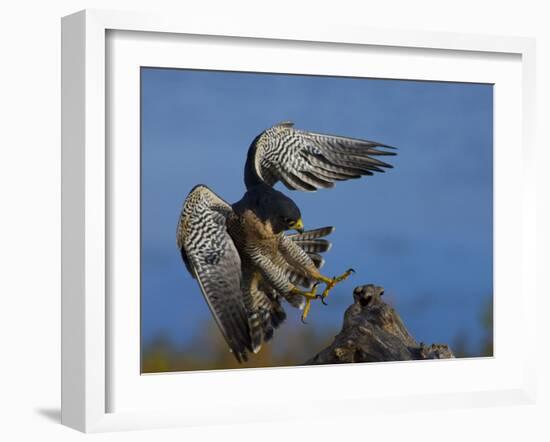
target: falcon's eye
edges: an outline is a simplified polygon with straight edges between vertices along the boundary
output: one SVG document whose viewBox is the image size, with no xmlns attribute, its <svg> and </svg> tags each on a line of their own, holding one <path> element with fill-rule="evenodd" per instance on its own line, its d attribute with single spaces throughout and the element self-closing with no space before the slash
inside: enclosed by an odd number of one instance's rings
<svg viewBox="0 0 550 442">
<path fill-rule="evenodd" d="M 284 223 L 288 225 L 292 225 L 295 224 L 296 221 L 292 220 L 294 219 L 289 218 L 285 218 L 287 217 L 283 218 Z"/>
</svg>

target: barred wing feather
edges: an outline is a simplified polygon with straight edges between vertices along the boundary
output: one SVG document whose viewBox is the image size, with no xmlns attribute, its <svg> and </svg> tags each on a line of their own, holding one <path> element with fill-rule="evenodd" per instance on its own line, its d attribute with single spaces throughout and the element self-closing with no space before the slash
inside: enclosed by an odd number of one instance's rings
<svg viewBox="0 0 550 442">
<path fill-rule="evenodd" d="M 294 128 L 292 122 L 283 122 L 266 130 L 256 137 L 249 149 L 245 170 L 245 182 L 248 189 L 263 182 L 271 186 L 280 181 L 288 188 L 292 190 L 314 191 L 323 188 L 333 187 L 335 182 L 358 178 L 365 175 L 372 175 L 376 172 L 384 172 L 384 168 L 391 168 L 391 165 L 374 157 L 396 155 L 390 150 L 395 148 L 373 141 L 303 131 Z"/>
<path fill-rule="evenodd" d="M 246 310 L 243 303 L 241 289 L 241 261 L 237 250 L 226 229 L 226 220 L 232 210 L 228 204 L 205 186 L 200 185 L 195 187 L 186 198 L 177 228 L 177 244 L 187 268 L 197 280 L 203 295 L 226 341 L 238 360 L 246 360 L 246 351 L 251 349 L 251 345 Z"/>
</svg>

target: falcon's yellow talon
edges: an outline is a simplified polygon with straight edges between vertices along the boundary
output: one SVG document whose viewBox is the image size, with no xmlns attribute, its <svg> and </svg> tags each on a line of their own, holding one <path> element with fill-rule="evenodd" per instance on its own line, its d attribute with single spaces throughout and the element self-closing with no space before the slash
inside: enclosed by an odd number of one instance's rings
<svg viewBox="0 0 550 442">
<path fill-rule="evenodd" d="M 317 292 L 316 294 L 318 283 L 313 285 L 310 291 L 306 292 L 299 289 L 295 287 L 291 289 L 291 293 L 300 295 L 306 298 L 306 303 L 302 315 L 301 319 L 304 324 L 306 319 L 311 307 L 311 301 L 318 298 Z"/>
<path fill-rule="evenodd" d="M 325 299 L 328 295 L 331 289 L 338 283 L 348 278 L 355 271 L 352 269 L 350 269 L 341 275 L 333 278 L 329 278 L 322 275 L 319 277 L 319 281 L 326 284 L 324 291 L 319 295 L 316 293 L 319 282 L 314 284 L 310 291 L 305 292 L 295 287 L 291 289 L 291 293 L 296 294 L 303 296 L 306 300 L 305 306 L 302 314 L 301 319 L 304 323 L 309 313 L 311 306 L 311 301 L 314 299 L 321 299 L 322 303 L 326 305 Z"/>
<path fill-rule="evenodd" d="M 304 324 L 306 323 L 305 319 L 306 319 L 310 309 L 311 305 L 311 299 L 307 299 L 304 308 L 301 318 L 301 320 Z"/>
<path fill-rule="evenodd" d="M 351 274 L 356 272 L 354 270 L 350 268 L 345 272 L 341 275 L 333 278 L 329 278 L 323 276 L 319 279 L 326 284 L 326 286 L 321 296 L 323 300 L 327 297 L 330 291 L 336 284 L 348 278 Z"/>
</svg>

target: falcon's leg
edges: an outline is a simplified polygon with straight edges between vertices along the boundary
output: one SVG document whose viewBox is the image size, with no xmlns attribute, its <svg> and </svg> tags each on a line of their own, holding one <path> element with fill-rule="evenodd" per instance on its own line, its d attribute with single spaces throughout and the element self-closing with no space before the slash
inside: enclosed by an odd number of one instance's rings
<svg viewBox="0 0 550 442">
<path fill-rule="evenodd" d="M 324 276 L 320 273 L 307 253 L 294 242 L 283 236 L 281 239 L 280 247 L 283 254 L 290 264 L 301 270 L 310 279 L 325 283 L 326 287 L 322 294 L 323 295 L 317 295 L 325 305 L 325 299 L 328 295 L 331 289 L 338 283 L 348 278 L 355 271 L 349 268 L 346 272 L 339 276 L 331 278 Z M 306 307 L 310 307 L 308 303 Z"/>
<path fill-rule="evenodd" d="M 290 293 L 294 286 L 289 281 L 284 269 L 281 268 L 259 251 L 253 250 L 248 253 L 250 257 L 260 272 L 261 276 L 277 291 L 282 294 Z"/>
<path fill-rule="evenodd" d="M 312 286 L 310 291 L 306 292 L 299 289 L 295 287 L 291 289 L 290 293 L 296 294 L 305 297 L 306 301 L 302 314 L 301 320 L 305 323 L 305 319 L 306 319 L 311 307 L 311 301 L 322 296 L 316 293 L 318 282 Z"/>
<path fill-rule="evenodd" d="M 279 248 L 280 251 L 288 263 L 293 267 L 300 269 L 305 272 L 306 275 L 310 272 L 307 270 L 315 271 L 316 269 L 315 265 L 311 259 L 304 250 L 293 241 L 283 235 L 280 237 Z"/>
<path fill-rule="evenodd" d="M 271 284 L 276 290 L 282 294 L 289 293 L 298 294 L 306 298 L 306 304 L 302 316 L 302 321 L 305 321 L 310 309 L 310 304 L 313 299 L 321 298 L 321 295 L 316 295 L 317 285 L 316 283 L 309 292 L 301 291 L 291 283 L 283 270 L 272 262 L 270 259 L 259 253 L 252 251 L 250 255 L 253 261 L 257 266 L 263 278 Z"/>
<path fill-rule="evenodd" d="M 353 273 L 355 273 L 354 269 L 349 269 L 341 275 L 336 277 L 331 278 L 321 275 L 318 279 L 322 282 L 326 284 L 326 286 L 321 296 L 321 301 L 322 299 L 323 304 L 326 304 L 324 300 L 328 295 L 330 291 L 336 284 L 346 279 Z"/>
</svg>

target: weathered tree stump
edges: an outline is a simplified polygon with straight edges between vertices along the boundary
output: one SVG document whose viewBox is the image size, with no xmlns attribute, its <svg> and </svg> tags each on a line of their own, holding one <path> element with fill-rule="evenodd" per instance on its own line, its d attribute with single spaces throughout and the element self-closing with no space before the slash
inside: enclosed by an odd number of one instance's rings
<svg viewBox="0 0 550 442">
<path fill-rule="evenodd" d="M 306 365 L 369 362 L 455 358 L 451 350 L 446 344 L 433 344 L 429 346 L 417 342 L 409 333 L 400 317 L 394 308 L 382 301 L 381 297 L 384 292 L 384 288 L 371 284 L 356 287 L 353 293 L 354 303 L 345 312 L 342 330 L 335 338 L 333 343 L 306 362 Z"/>
</svg>

